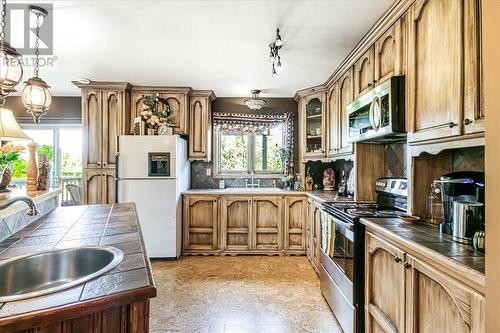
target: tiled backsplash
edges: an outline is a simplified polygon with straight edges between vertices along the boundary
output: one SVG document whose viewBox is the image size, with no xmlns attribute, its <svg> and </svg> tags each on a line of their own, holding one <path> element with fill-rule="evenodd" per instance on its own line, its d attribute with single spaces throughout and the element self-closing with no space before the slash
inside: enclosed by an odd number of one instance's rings
<svg viewBox="0 0 500 333">
<path fill-rule="evenodd" d="M 345 171 L 346 181 L 353 166 L 353 161 L 349 160 L 344 160 L 342 159 L 327 163 L 319 161 L 308 161 L 305 166 L 306 171 L 309 169 L 315 185 L 317 185 L 319 190 L 323 188 L 323 172 L 328 168 L 334 169 L 335 177 L 335 188 L 337 188 L 341 177 L 342 171 Z"/>
<path fill-rule="evenodd" d="M 211 163 L 200 161 L 192 161 L 191 164 L 191 189 L 213 189 L 218 188 L 219 184 L 219 179 L 213 177 L 206 174 L 206 170 L 212 168 Z M 245 187 L 245 178 L 224 178 L 226 188 Z M 273 187 L 273 181 L 279 179 L 262 178 L 264 179 L 260 179 L 260 187 Z"/>
<path fill-rule="evenodd" d="M 484 147 L 474 147 L 468 148 L 457 149 L 453 151 L 453 171 L 483 171 L 483 173 L 485 169 L 484 162 Z"/>
<path fill-rule="evenodd" d="M 395 143 L 391 144 L 385 144 L 384 161 L 384 168 L 386 177 L 407 177 L 407 162 L 406 164 L 407 144 L 405 143 Z"/>
</svg>

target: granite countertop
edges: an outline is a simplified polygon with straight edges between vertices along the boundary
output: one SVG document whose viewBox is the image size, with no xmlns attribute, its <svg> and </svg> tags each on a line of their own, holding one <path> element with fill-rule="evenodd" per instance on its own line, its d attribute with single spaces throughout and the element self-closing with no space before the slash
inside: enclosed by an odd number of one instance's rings
<svg viewBox="0 0 500 333">
<path fill-rule="evenodd" d="M 13 189 L 8 192 L 4 192 L 0 193 L 0 205 L 4 203 L 10 199 L 21 196 L 25 196 L 31 198 L 37 204 L 43 202 L 60 194 L 62 190 L 59 188 L 52 188 L 46 191 L 28 191 L 24 188 L 20 189 Z M 1 219 L 19 212 L 28 209 L 25 203 L 18 202 L 0 211 L 0 219 Z"/>
<path fill-rule="evenodd" d="M 82 246 L 108 245 L 121 249 L 125 255 L 121 263 L 113 269 L 105 274 L 78 286 L 51 294 L 34 298 L 0 304 L 0 332 L 2 326 L 9 325 L 34 316 L 42 316 L 61 309 L 61 313 L 68 312 L 68 308 L 76 308 L 80 311 L 92 310 L 96 302 L 109 302 L 108 297 L 112 297 L 117 304 L 124 303 L 132 297 L 152 298 L 156 296 L 156 289 L 153 281 L 150 264 L 146 254 L 134 204 L 125 204 L 59 207 L 50 213 L 0 243 L 0 261 L 17 256 L 39 251 Z"/>
<path fill-rule="evenodd" d="M 458 243 L 453 241 L 450 235 L 439 233 L 438 227 L 427 223 L 420 222 L 416 222 L 412 224 L 404 223 L 403 220 L 395 218 L 364 218 L 360 220 L 368 229 L 372 229 L 398 242 L 406 245 L 422 255 L 428 255 L 438 259 L 450 268 L 455 268 L 459 271 L 465 274 L 484 288 L 485 259 L 485 255 L 473 249 L 472 246 Z"/>
</svg>

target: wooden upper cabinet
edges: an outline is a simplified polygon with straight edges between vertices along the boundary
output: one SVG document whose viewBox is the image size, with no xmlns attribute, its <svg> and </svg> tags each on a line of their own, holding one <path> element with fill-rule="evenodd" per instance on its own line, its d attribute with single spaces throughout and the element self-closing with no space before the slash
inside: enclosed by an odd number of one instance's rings
<svg viewBox="0 0 500 333">
<path fill-rule="evenodd" d="M 472 289 L 468 287 L 430 265 L 409 255 L 407 261 L 409 269 L 407 285 L 407 332 L 484 332 L 484 297 L 478 294 Z"/>
<path fill-rule="evenodd" d="M 287 250 L 297 250 L 304 251 L 306 247 L 306 223 L 308 211 L 307 204 L 307 199 L 300 197 L 285 197 L 285 217 L 284 248 Z"/>
<path fill-rule="evenodd" d="M 329 90 L 327 94 L 328 125 L 328 155 L 333 156 L 337 154 L 340 147 L 339 143 L 340 137 L 340 114 L 339 97 L 339 93 L 338 84 L 335 82 Z"/>
<path fill-rule="evenodd" d="M 405 279 L 404 252 L 370 233 L 366 233 L 365 276 L 365 332 L 369 333 L 376 332 L 404 332 L 405 328 Z"/>
<path fill-rule="evenodd" d="M 303 151 L 303 156 L 305 159 L 310 158 L 321 158 L 326 157 L 326 137 L 325 133 L 327 129 L 325 98 L 325 92 L 317 92 L 312 94 L 304 96 L 301 100 L 301 127 L 302 131 L 301 135 L 303 144 L 300 145 Z"/>
<path fill-rule="evenodd" d="M 351 154 L 353 151 L 353 144 L 348 142 L 348 128 L 347 105 L 353 101 L 354 92 L 353 71 L 352 67 L 338 80 L 339 98 L 339 139 L 339 145 L 338 154 Z"/>
<path fill-rule="evenodd" d="M 464 13 L 464 3 L 475 0 L 457 1 L 427 0 L 417 0 L 410 10 L 409 31 L 409 38 L 408 81 L 409 86 L 407 103 L 410 120 L 410 127 L 408 135 L 408 142 L 434 139 L 462 135 L 463 123 L 464 81 L 464 19 L 471 13 Z"/>
<path fill-rule="evenodd" d="M 383 82 L 395 75 L 404 74 L 404 64 L 405 60 L 404 51 L 405 50 L 404 43 L 404 34 L 405 22 L 403 17 L 397 21 L 375 42 L 374 51 L 374 57 L 375 83 L 378 84 Z"/>
<path fill-rule="evenodd" d="M 375 61 L 374 56 L 374 48 L 373 46 L 354 64 L 354 98 L 356 98 L 360 95 L 368 91 L 373 88 L 375 79 L 374 74 L 374 65 Z"/>
<path fill-rule="evenodd" d="M 158 95 L 160 108 L 165 108 L 167 103 L 170 107 L 171 111 L 170 117 L 170 121 L 174 126 L 174 134 L 188 135 L 189 131 L 189 95 L 192 89 L 188 88 L 154 87 L 136 87 L 132 89 L 131 106 L 131 118 L 132 120 L 139 116 L 143 108 L 143 98 L 146 96 Z M 131 127 L 133 127 L 134 121 L 131 122 Z"/>
<path fill-rule="evenodd" d="M 282 198 L 274 196 L 260 196 L 256 197 L 253 197 L 253 204 L 252 225 L 251 229 L 252 233 L 251 237 L 252 241 L 251 249 L 262 250 L 278 250 L 282 249 L 283 240 L 282 239 Z"/>
<path fill-rule="evenodd" d="M 100 90 L 82 90 L 82 113 L 83 147 L 83 168 L 101 168 L 102 154 L 103 128 L 102 117 L 102 95 Z"/>
<path fill-rule="evenodd" d="M 183 227 L 184 232 L 183 237 L 183 246 L 184 250 L 193 251 L 213 251 L 219 249 L 218 240 L 218 200 L 217 196 L 184 196 Z"/>
<path fill-rule="evenodd" d="M 212 134 L 211 107 L 211 103 L 215 97 L 211 91 L 203 93 L 193 92 L 190 98 L 190 113 L 189 117 L 190 121 L 189 128 L 189 160 L 200 160 L 209 162 L 211 159 L 211 140 Z"/>
</svg>

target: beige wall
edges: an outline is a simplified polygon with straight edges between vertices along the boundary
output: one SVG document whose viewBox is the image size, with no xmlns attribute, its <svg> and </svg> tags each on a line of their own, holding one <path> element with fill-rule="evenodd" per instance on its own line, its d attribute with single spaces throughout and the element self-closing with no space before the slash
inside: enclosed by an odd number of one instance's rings
<svg viewBox="0 0 500 333">
<path fill-rule="evenodd" d="M 500 119 L 500 0 L 483 0 L 482 12 L 483 54 L 483 63 L 486 121 L 486 219 L 487 250 L 486 261 L 486 332 L 500 332 L 500 211 L 499 207 L 500 193 L 500 133 L 499 129 Z"/>
<path fill-rule="evenodd" d="M 53 96 L 51 106 L 47 113 L 48 114 L 41 119 L 41 124 L 81 124 L 81 98 L 79 97 Z M 20 96 L 9 96 L 6 101 L 5 107 L 12 110 L 17 121 L 22 124 L 33 124 L 33 119 L 31 115 L 27 113 Z M 22 88 L 18 87 L 19 91 Z"/>
</svg>

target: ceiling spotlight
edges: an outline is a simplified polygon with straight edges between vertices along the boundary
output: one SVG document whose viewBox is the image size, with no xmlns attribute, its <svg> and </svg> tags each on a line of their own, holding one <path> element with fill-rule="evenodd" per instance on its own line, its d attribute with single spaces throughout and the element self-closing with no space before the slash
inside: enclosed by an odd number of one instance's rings
<svg viewBox="0 0 500 333">
<path fill-rule="evenodd" d="M 267 102 L 268 101 L 259 98 L 259 93 L 262 91 L 256 89 L 251 91 L 252 95 L 252 98 L 250 99 L 245 100 L 244 103 L 252 110 L 260 110 Z"/>
</svg>

